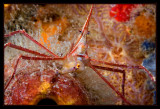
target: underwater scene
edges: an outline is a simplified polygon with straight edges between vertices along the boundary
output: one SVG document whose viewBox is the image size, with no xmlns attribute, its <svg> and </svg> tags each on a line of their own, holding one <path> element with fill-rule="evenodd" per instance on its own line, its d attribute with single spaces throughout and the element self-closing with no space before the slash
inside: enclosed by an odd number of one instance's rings
<svg viewBox="0 0 160 109">
<path fill-rule="evenodd" d="M 156 4 L 77 4 L 4 4 L 4 105 L 38 105 L 40 101 L 49 99 L 55 102 L 47 105 L 156 105 L 156 25 Z"/>
</svg>

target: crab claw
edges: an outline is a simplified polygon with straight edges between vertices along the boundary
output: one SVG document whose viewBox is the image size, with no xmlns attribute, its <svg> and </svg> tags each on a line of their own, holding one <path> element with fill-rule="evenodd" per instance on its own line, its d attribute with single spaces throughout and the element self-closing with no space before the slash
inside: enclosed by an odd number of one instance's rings
<svg viewBox="0 0 160 109">
<path fill-rule="evenodd" d="M 91 8 L 86 21 L 83 27 L 82 26 L 82 31 L 81 29 L 83 36 L 84 34 L 88 34 L 89 19 L 90 20 L 93 8 L 93 3 L 91 7 Z"/>
</svg>

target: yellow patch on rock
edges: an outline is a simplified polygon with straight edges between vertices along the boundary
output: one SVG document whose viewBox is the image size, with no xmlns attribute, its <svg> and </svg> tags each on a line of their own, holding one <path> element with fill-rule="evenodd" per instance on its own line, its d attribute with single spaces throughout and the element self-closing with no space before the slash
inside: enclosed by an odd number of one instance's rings
<svg viewBox="0 0 160 109">
<path fill-rule="evenodd" d="M 4 4 L 5 9 L 6 8 L 10 6 L 10 4 Z"/>
<path fill-rule="evenodd" d="M 58 102 L 59 100 L 60 105 L 73 105 L 76 101 L 76 100 L 72 98 L 68 98 L 66 99 L 68 100 L 64 101 L 65 100 L 60 97 L 58 97 Z"/>
<path fill-rule="evenodd" d="M 45 81 L 46 82 L 44 82 L 40 85 L 39 89 L 38 89 L 40 93 L 45 94 L 47 93 L 47 90 L 51 87 L 50 83 L 49 83 Z"/>
</svg>

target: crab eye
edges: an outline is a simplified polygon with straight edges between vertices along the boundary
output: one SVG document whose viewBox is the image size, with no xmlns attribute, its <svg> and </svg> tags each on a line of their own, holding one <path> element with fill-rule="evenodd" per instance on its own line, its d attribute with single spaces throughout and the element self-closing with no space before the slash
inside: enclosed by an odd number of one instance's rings
<svg viewBox="0 0 160 109">
<path fill-rule="evenodd" d="M 90 33 L 90 31 L 87 31 L 87 35 L 91 34 Z M 79 30 L 80 33 L 83 33 L 81 32 L 83 31 Z"/>
<path fill-rule="evenodd" d="M 76 64 L 78 65 L 75 67 L 79 68 L 80 66 L 80 64 Z"/>
<path fill-rule="evenodd" d="M 80 33 L 83 33 L 81 32 L 83 31 L 79 30 Z"/>
</svg>

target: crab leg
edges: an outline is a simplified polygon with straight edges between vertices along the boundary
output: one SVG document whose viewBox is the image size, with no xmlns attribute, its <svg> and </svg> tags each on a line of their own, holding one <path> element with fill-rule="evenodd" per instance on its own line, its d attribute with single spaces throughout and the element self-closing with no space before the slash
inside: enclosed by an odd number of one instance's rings
<svg viewBox="0 0 160 109">
<path fill-rule="evenodd" d="M 28 34 L 24 31 L 26 30 L 20 30 L 12 32 L 9 34 L 3 36 L 6 37 L 10 37 L 14 35 L 14 34 L 21 33 L 26 37 L 28 38 L 36 44 L 47 51 L 49 53 L 55 57 L 59 57 L 59 56 L 53 53 L 48 49 L 41 44 L 35 40 Z"/>
<path fill-rule="evenodd" d="M 125 72 L 126 74 L 125 70 L 117 69 L 113 68 L 105 67 L 94 65 L 92 65 L 90 60 L 91 60 L 89 56 L 88 58 L 88 54 L 86 51 L 86 55 L 81 54 L 77 54 L 76 56 L 84 58 L 86 60 L 88 60 L 88 66 L 94 70 L 108 85 L 123 99 L 122 103 L 123 105 L 123 101 L 127 103 L 127 104 L 131 104 L 123 97 L 125 96 L 124 91 L 125 93 L 124 89 L 125 85 Z M 122 94 L 118 91 L 116 90 L 114 86 L 109 83 L 109 81 L 105 80 L 107 79 L 103 77 L 101 73 L 100 75 L 100 72 L 97 71 L 96 68 L 99 69 L 110 71 L 122 73 L 123 74 L 122 87 Z"/>
<path fill-rule="evenodd" d="M 40 53 L 32 50 L 30 50 L 26 48 L 24 48 L 20 46 L 18 46 L 14 44 L 10 43 L 6 43 L 4 46 L 4 50 L 7 46 L 10 47 L 23 51 L 33 54 L 46 57 L 50 57 L 50 56 L 43 54 Z"/>
<path fill-rule="evenodd" d="M 105 67 L 95 65 L 91 65 L 95 68 L 104 70 L 111 71 L 121 73 L 123 74 L 122 87 L 122 94 L 124 98 L 125 96 L 124 92 L 126 91 L 124 91 L 125 89 L 124 90 L 125 84 L 125 74 L 126 74 L 125 70 L 122 70 L 113 68 Z M 122 100 L 122 104 L 125 104 L 123 102 Z"/>
<path fill-rule="evenodd" d="M 152 72 L 150 72 L 143 66 L 142 65 L 138 66 L 133 66 L 121 64 L 110 63 L 106 62 L 93 59 L 91 59 L 92 62 L 96 62 L 101 63 L 108 65 L 119 67 L 131 69 L 135 68 L 138 69 L 142 69 L 146 71 L 153 82 L 156 83 L 156 81 L 152 74 L 150 73 Z"/>
<path fill-rule="evenodd" d="M 21 56 L 22 59 L 31 60 L 62 60 L 67 59 L 62 57 L 57 58 L 51 57 L 35 57 L 25 56 Z"/>
<path fill-rule="evenodd" d="M 13 72 L 11 77 L 4 89 L 4 91 L 5 91 L 13 78 L 15 74 L 17 66 L 21 57 L 22 56 L 19 56 L 14 67 L 14 72 Z"/>
<path fill-rule="evenodd" d="M 18 65 L 20 59 L 31 60 L 63 60 L 66 58 L 60 58 L 46 57 L 32 57 L 20 55 L 18 58 L 14 67 L 14 72 L 13 72 L 11 77 L 9 81 L 5 87 L 4 90 L 8 89 L 7 88 L 14 76 Z"/>
<path fill-rule="evenodd" d="M 96 70 L 95 66 L 94 66 L 89 62 L 88 64 L 90 68 L 92 68 L 104 81 L 117 93 L 123 100 L 125 102 L 130 105 L 132 104 L 127 100 L 126 99 L 124 96 L 124 91 L 123 92 L 123 94 L 122 94 L 117 90 L 115 88 L 107 79 L 102 76 L 102 74 L 99 74 L 101 73 L 97 70 Z M 123 84 L 122 85 L 123 89 L 122 90 L 124 90 L 124 82 L 126 81 L 124 81 L 125 79 L 125 73 L 123 70 Z"/>
<path fill-rule="evenodd" d="M 89 13 L 86 21 L 82 29 L 81 34 L 80 34 L 76 43 L 73 47 L 73 48 L 69 54 L 73 54 L 74 51 L 75 53 L 75 48 L 76 50 L 79 43 L 83 36 L 87 34 L 88 32 L 89 20 L 90 20 L 93 8 L 93 3 Z"/>
</svg>

